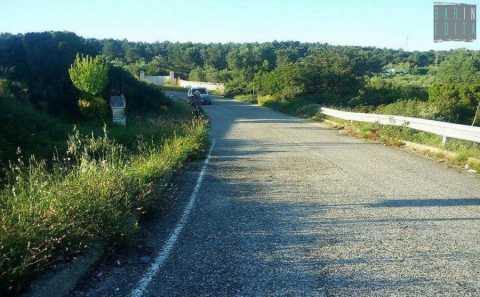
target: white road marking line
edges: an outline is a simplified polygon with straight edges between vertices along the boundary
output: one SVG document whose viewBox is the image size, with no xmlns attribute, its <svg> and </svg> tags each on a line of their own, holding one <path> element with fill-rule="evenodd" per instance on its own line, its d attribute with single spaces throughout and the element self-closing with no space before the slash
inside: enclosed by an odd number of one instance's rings
<svg viewBox="0 0 480 297">
<path fill-rule="evenodd" d="M 206 159 L 205 160 L 200 173 L 197 179 L 195 187 L 190 197 L 190 199 L 178 223 L 174 230 L 170 235 L 160 252 L 154 260 L 154 261 L 146 272 L 143 277 L 138 283 L 137 287 L 133 290 L 130 296 L 133 297 L 141 297 L 156 274 L 168 258 L 177 240 L 188 220 L 188 218 L 193 209 L 207 169 L 209 162 L 211 158 L 211 154 L 215 145 L 215 140 L 213 140 Z"/>
</svg>

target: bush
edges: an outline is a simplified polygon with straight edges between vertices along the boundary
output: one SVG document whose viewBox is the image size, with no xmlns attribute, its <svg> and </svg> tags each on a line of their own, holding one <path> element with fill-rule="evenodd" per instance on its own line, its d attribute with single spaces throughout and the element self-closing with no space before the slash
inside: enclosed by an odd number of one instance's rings
<svg viewBox="0 0 480 297">
<path fill-rule="evenodd" d="M 69 70 L 70 79 L 76 88 L 84 93 L 92 96 L 96 96 L 102 93 L 106 87 L 108 83 L 109 65 L 98 56 L 94 58 L 86 56 L 77 55 L 75 60 Z"/>
<path fill-rule="evenodd" d="M 457 123 L 470 124 L 472 123 L 477 107 L 480 102 L 478 98 L 480 97 L 480 84 L 445 83 L 434 83 L 430 89 L 430 102 L 434 109 L 436 119 L 449 121 Z"/>
<path fill-rule="evenodd" d="M 320 114 L 321 114 L 321 105 L 317 104 L 307 104 L 303 106 L 302 106 L 296 110 L 295 114 L 301 117 L 307 118 L 311 118 Z"/>
<path fill-rule="evenodd" d="M 378 107 L 375 111 L 376 112 L 384 114 L 406 116 L 423 118 L 428 119 L 432 119 L 434 116 L 434 110 L 432 106 L 427 102 L 422 101 L 418 100 L 403 100 L 397 102 L 386 105 L 382 105 Z"/>
<path fill-rule="evenodd" d="M 269 106 L 280 100 L 271 95 L 267 95 L 263 96 L 258 96 L 257 99 L 259 105 L 264 106 Z"/>
<path fill-rule="evenodd" d="M 236 95 L 238 96 L 234 96 L 234 99 L 244 102 L 252 104 L 256 104 L 257 102 L 257 98 L 252 95 Z"/>
<path fill-rule="evenodd" d="M 118 95 L 123 93 L 125 95 L 127 102 L 127 112 L 132 114 L 157 112 L 163 108 L 173 106 L 172 102 L 169 98 L 165 96 L 161 88 L 158 86 L 138 80 L 127 71 L 119 67 L 111 67 L 110 72 L 110 83 L 107 89 L 111 91 L 108 93 L 104 93 L 104 97 L 111 96 L 110 92 Z"/>
<path fill-rule="evenodd" d="M 367 80 L 365 86 L 361 88 L 357 97 L 349 103 L 353 106 L 366 105 L 376 106 L 390 104 L 401 100 L 417 98 L 420 101 L 426 101 L 428 98 L 428 89 L 422 82 L 419 76 L 409 76 L 406 80 L 401 77 L 387 78 L 377 77 L 373 77 Z"/>
<path fill-rule="evenodd" d="M 86 99 L 80 99 L 78 103 L 80 112 L 85 119 L 94 120 L 102 122 L 106 122 L 108 119 L 110 114 L 110 110 L 108 104 L 103 98 L 99 97 L 93 97 Z"/>
<path fill-rule="evenodd" d="M 193 69 L 192 69 L 189 75 L 188 79 L 191 81 L 198 81 L 202 82 L 207 81 L 206 74 L 204 70 L 202 68 L 198 67 Z"/>
<path fill-rule="evenodd" d="M 95 55 L 91 42 L 77 36 L 69 32 L 43 32 L 12 35 L 5 34 L 0 36 L 0 63 L 3 77 L 23 83 L 28 91 L 28 98 L 35 107 L 40 107 L 52 114 L 76 118 L 78 114 L 78 107 L 77 103 L 78 93 L 68 77 L 68 69 L 75 59 L 76 54 Z"/>
<path fill-rule="evenodd" d="M 54 118 L 43 112 L 35 110 L 28 101 L 14 98 L 4 98 L 0 97 L 0 169 L 0 177 L 3 173 L 3 169 L 7 167 L 8 162 L 16 160 L 18 151 L 25 155 L 29 156 L 33 154 L 40 158 L 49 158 L 54 154 L 57 149 L 61 151 L 65 150 L 65 139 L 71 126 L 65 122 Z"/>
<path fill-rule="evenodd" d="M 17 99 L 27 100 L 28 96 L 28 90 L 24 84 L 20 82 L 16 82 L 9 80 L 4 79 L 0 79 L 0 97 L 9 98 L 19 98 Z"/>
</svg>

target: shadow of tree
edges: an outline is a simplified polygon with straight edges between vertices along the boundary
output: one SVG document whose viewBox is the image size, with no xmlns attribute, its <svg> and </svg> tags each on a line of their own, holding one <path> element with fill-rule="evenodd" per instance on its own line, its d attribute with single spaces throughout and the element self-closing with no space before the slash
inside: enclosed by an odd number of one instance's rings
<svg viewBox="0 0 480 297">
<path fill-rule="evenodd" d="M 427 199 L 395 199 L 385 200 L 382 202 L 369 205 L 372 207 L 446 207 L 469 206 L 480 206 L 480 199 L 453 198 L 437 199 Z"/>
</svg>

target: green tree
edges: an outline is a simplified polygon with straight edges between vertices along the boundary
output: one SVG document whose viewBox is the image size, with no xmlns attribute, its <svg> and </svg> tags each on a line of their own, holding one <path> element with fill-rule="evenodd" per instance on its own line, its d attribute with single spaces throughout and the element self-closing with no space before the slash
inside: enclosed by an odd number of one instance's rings
<svg viewBox="0 0 480 297">
<path fill-rule="evenodd" d="M 474 52 L 463 50 L 459 50 L 448 56 L 439 66 L 437 70 L 436 78 L 438 82 L 445 83 L 476 83 L 480 81 L 480 55 Z"/>
<path fill-rule="evenodd" d="M 477 108 L 480 102 L 480 55 L 474 52 L 463 50 L 459 50 L 450 55 L 441 63 L 436 71 L 436 81 L 431 87 L 429 92 L 430 101 L 434 108 L 437 118 L 460 123 L 471 124 L 475 119 Z"/>
<path fill-rule="evenodd" d="M 99 96 L 105 89 L 108 83 L 109 66 L 103 59 L 98 56 L 94 58 L 89 56 L 84 56 L 78 55 L 69 70 L 69 75 L 71 80 L 75 87 L 83 93 L 78 102 L 81 114 L 85 117 L 90 118 L 101 118 L 105 119 L 108 113 L 108 108 L 105 100 Z"/>
<path fill-rule="evenodd" d="M 472 84 L 434 83 L 430 89 L 429 93 L 430 97 L 429 101 L 433 107 L 436 118 L 453 122 L 468 124 L 471 124 L 475 116 L 476 108 L 479 104 L 480 92 L 480 84 Z"/>
<path fill-rule="evenodd" d="M 202 68 L 198 67 L 193 69 L 192 69 L 189 74 L 189 80 L 194 81 L 207 81 L 205 72 Z"/>
<path fill-rule="evenodd" d="M 75 60 L 68 72 L 69 72 L 70 78 L 75 87 L 82 92 L 91 96 L 98 96 L 103 92 L 108 83 L 109 66 L 99 57 L 94 57 L 77 55 Z"/>
</svg>

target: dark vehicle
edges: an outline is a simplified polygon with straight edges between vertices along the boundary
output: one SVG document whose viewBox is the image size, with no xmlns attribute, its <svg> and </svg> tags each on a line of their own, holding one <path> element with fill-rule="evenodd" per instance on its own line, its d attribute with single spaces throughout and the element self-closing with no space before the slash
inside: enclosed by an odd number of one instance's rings
<svg viewBox="0 0 480 297">
<path fill-rule="evenodd" d="M 212 103 L 210 96 L 207 89 L 205 88 L 197 87 L 193 87 L 188 90 L 188 97 L 190 101 L 196 96 L 200 100 L 200 104 L 203 105 L 211 105 Z"/>
</svg>

